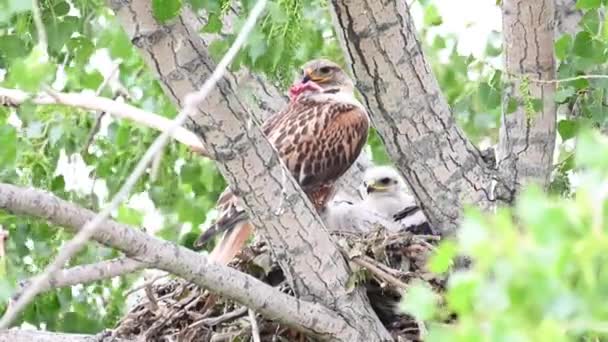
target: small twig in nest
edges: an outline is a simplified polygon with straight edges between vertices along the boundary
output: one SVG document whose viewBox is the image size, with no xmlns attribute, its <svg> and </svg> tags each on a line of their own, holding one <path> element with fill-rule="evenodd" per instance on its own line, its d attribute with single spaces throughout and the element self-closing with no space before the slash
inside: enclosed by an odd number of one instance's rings
<svg viewBox="0 0 608 342">
<path fill-rule="evenodd" d="M 261 342 L 260 335 L 259 327 L 256 319 L 256 315 L 254 311 L 250 308 L 248 311 L 250 323 L 251 323 L 251 330 L 253 342 Z"/>
<path fill-rule="evenodd" d="M 214 326 L 227 321 L 234 319 L 243 315 L 248 311 L 247 307 L 241 307 L 238 309 L 234 310 L 222 315 L 217 317 L 205 318 L 192 323 L 188 327 L 188 329 L 194 328 L 203 325 L 210 326 Z"/>
<path fill-rule="evenodd" d="M 402 290 L 407 290 L 407 285 L 399 279 L 382 269 L 377 262 L 370 258 L 366 256 L 356 256 L 352 258 L 353 262 L 365 268 L 380 279 Z"/>
<path fill-rule="evenodd" d="M 150 285 L 147 286 L 145 286 L 145 292 L 150 304 L 152 313 L 153 312 L 156 312 L 158 309 L 158 304 L 156 300 L 155 296 Z"/>
<path fill-rule="evenodd" d="M 130 295 L 134 293 L 151 285 L 158 280 L 168 276 L 171 274 L 167 273 L 155 277 L 141 285 L 134 288 L 130 290 L 125 293 L 125 297 Z"/>
</svg>

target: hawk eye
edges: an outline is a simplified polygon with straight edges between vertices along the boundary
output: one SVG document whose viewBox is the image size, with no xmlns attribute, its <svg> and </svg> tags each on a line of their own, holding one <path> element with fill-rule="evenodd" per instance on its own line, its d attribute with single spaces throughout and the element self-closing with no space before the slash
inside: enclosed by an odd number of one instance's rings
<svg viewBox="0 0 608 342">
<path fill-rule="evenodd" d="M 380 178 L 380 183 L 384 185 L 387 185 L 391 183 L 391 182 L 390 178 L 386 177 L 381 179 Z"/>
<path fill-rule="evenodd" d="M 322 74 L 328 74 L 331 70 L 331 68 L 329 67 L 323 67 L 319 69 L 319 72 Z"/>
</svg>

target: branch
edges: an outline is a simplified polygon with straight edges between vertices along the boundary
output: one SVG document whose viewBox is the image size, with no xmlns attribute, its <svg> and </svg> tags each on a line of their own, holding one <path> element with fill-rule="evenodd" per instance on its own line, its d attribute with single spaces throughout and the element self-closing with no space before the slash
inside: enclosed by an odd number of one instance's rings
<svg viewBox="0 0 608 342">
<path fill-rule="evenodd" d="M 405 0 L 384 2 L 372 0 L 331 0 L 331 9 L 337 35 L 346 54 L 347 64 L 351 67 L 364 102 L 370 110 L 373 122 L 379 133 L 388 152 L 408 183 L 433 227 L 437 227 L 443 233 L 453 232 L 458 226 L 464 203 L 474 203 L 483 208 L 493 207 L 491 192 L 494 172 L 488 168 L 480 153 L 459 128 L 425 58 Z"/>
<path fill-rule="evenodd" d="M 319 304 L 307 302 L 285 294 L 253 277 L 226 266 L 208 262 L 207 258 L 193 251 L 166 241 L 155 238 L 135 228 L 106 219 L 93 236 L 95 240 L 109 247 L 115 248 L 152 268 L 160 269 L 174 274 L 228 298 L 236 301 L 252 309 L 268 318 L 293 327 L 301 331 L 323 339 L 331 339 L 351 329 L 342 317 Z M 12 185 L 0 183 L 0 208 L 16 215 L 28 215 L 45 219 L 53 224 L 65 227 L 78 233 L 84 224 L 94 218 L 94 212 L 77 206 L 48 193 L 31 188 L 22 188 Z"/>
<path fill-rule="evenodd" d="M 505 66 L 506 72 L 511 75 L 516 75 L 505 88 L 504 99 L 514 99 L 520 104 L 514 113 L 506 113 L 509 101 L 503 101 L 503 113 L 497 157 L 499 169 L 507 181 L 505 188 L 497 188 L 497 195 L 511 200 L 522 185 L 531 182 L 537 182 L 542 186 L 548 186 L 552 168 L 556 130 L 556 105 L 553 97 L 556 88 L 555 75 L 554 39 L 554 23 L 555 9 L 554 0 L 541 0 L 530 2 L 523 0 L 503 0 L 502 8 L 503 14 L 503 27 Z M 542 108 L 538 109 L 534 102 L 541 100 Z M 534 75 L 536 82 L 530 82 L 529 75 Z"/>
<path fill-rule="evenodd" d="M 109 113 L 114 116 L 119 118 L 128 119 L 144 126 L 153 128 L 162 132 L 166 132 L 173 121 L 157 114 L 152 113 L 124 103 L 90 94 L 80 93 L 69 93 L 53 92 L 52 96 L 46 93 L 34 94 L 29 94 L 21 90 L 4 88 L 0 87 L 0 104 L 15 106 L 20 105 L 28 101 L 37 105 L 45 105 L 58 104 L 90 110 Z M 171 135 L 172 138 L 189 147 L 204 156 L 209 156 L 204 147 L 196 135 L 190 131 L 182 127 L 178 127 Z"/>
<path fill-rule="evenodd" d="M 45 56 L 48 56 L 48 43 L 44 23 L 43 23 L 40 9 L 39 4 L 37 0 L 32 0 L 32 11 L 33 19 L 35 26 L 38 38 L 38 43 Z"/>
<path fill-rule="evenodd" d="M 32 330 L 13 329 L 9 330 L 0 330 L 0 341 L 23 342 L 98 342 L 129 342 L 130 340 L 109 337 L 103 338 L 96 335 L 71 334 Z"/>
<path fill-rule="evenodd" d="M 81 265 L 66 269 L 63 269 L 53 274 L 45 283 L 41 285 L 40 292 L 45 292 L 52 289 L 80 284 L 88 283 L 111 278 L 135 272 L 139 270 L 144 269 L 146 265 L 138 261 L 127 258 L 115 258 L 117 259 L 106 260 L 93 264 Z M 31 284 L 31 280 L 27 280 L 21 285 L 22 289 Z M 20 296 L 20 291 L 13 297 L 16 298 Z"/>
<path fill-rule="evenodd" d="M 110 203 L 75 235 L 73 239 L 67 242 L 55 258 L 46 268 L 43 273 L 33 279 L 32 283 L 24 291 L 22 296 L 6 312 L 0 321 L 0 328 L 7 328 L 16 316 L 39 292 L 40 288 L 53 272 L 61 268 L 86 242 L 94 233 L 97 228 L 119 205 L 128 195 L 153 158 L 166 144 L 170 134 L 177 128 L 181 126 L 188 117 L 196 112 L 196 108 L 201 105 L 209 93 L 223 76 L 226 69 L 236 55 L 263 10 L 267 0 L 259 0 L 252 10 L 236 38 L 210 77 L 197 92 L 188 94 L 184 100 L 185 105 L 182 110 L 171 123 L 166 132 L 164 132 L 153 142 L 120 189 Z"/>
</svg>

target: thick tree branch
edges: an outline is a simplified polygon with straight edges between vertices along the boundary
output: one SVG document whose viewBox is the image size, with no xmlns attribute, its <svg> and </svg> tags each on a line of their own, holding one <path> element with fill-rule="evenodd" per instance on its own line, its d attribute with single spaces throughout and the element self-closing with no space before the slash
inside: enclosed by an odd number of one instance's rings
<svg viewBox="0 0 608 342">
<path fill-rule="evenodd" d="M 130 340 L 108 337 L 102 337 L 95 335 L 72 334 L 41 331 L 33 330 L 22 330 L 12 329 L 10 330 L 0 330 L 0 341 L 23 342 L 129 342 Z"/>
<path fill-rule="evenodd" d="M 319 304 L 307 302 L 285 294 L 270 286 L 250 276 L 228 267 L 208 262 L 206 257 L 185 248 L 166 241 L 160 240 L 134 228 L 106 219 L 93 236 L 95 240 L 107 246 L 120 250 L 134 259 L 146 264 L 149 268 L 157 268 L 174 274 L 240 303 L 267 317 L 323 339 L 334 339 L 352 329 L 345 320 L 334 312 Z M 0 209 L 19 215 L 28 215 L 40 218 L 77 232 L 83 225 L 94 217 L 95 213 L 58 198 L 48 193 L 30 188 L 22 188 L 12 185 L 0 183 Z"/>
<path fill-rule="evenodd" d="M 47 265 L 44 271 L 33 279 L 31 285 L 26 287 L 21 295 L 12 306 L 8 308 L 0 321 L 0 328 L 8 327 L 17 314 L 28 304 L 39 291 L 41 286 L 52 274 L 60 269 L 88 240 L 95 232 L 98 227 L 119 205 L 128 195 L 151 161 L 161 150 L 167 142 L 171 133 L 183 124 L 187 118 L 195 113 L 197 107 L 201 105 L 208 95 L 215 87 L 243 44 L 265 7 L 267 0 L 258 0 L 234 41 L 210 76 L 197 91 L 187 94 L 184 100 L 184 106 L 169 126 L 149 147 L 119 190 L 110 202 L 101 212 L 96 215 L 79 230 L 72 239 L 65 244 L 55 257 L 53 261 Z"/>
<path fill-rule="evenodd" d="M 147 267 L 144 263 L 128 258 L 115 258 L 117 259 L 106 260 L 96 263 L 76 266 L 71 268 L 63 269 L 53 274 L 41 287 L 41 292 L 45 292 L 52 289 L 80 284 L 88 283 L 111 278 L 135 272 Z M 21 286 L 23 287 L 30 283 L 30 280 Z M 19 297 L 19 292 L 18 294 L 12 297 Z"/>
<path fill-rule="evenodd" d="M 27 101 L 37 105 L 42 105 L 59 104 L 101 112 L 106 112 L 116 117 L 130 120 L 147 127 L 153 128 L 164 133 L 170 125 L 172 120 L 159 115 L 138 108 L 130 105 L 106 98 L 84 93 L 66 93 L 54 92 L 50 95 L 45 93 L 37 94 L 29 94 L 21 90 L 4 88 L 0 87 L 0 104 L 8 106 L 15 106 L 20 105 Z M 189 147 L 202 155 L 208 156 L 208 155 L 201 142 L 196 135 L 187 129 L 179 126 L 171 135 L 172 138 Z"/>
<path fill-rule="evenodd" d="M 498 164 L 504 177 L 509 180 L 506 192 L 511 198 L 525 183 L 536 182 L 543 186 L 548 186 L 552 167 L 555 144 L 556 106 L 554 101 L 555 83 L 530 83 L 527 79 L 551 80 L 555 78 L 554 37 L 554 27 L 555 7 L 554 0 L 539 0 L 531 2 L 524 0 L 502 0 L 505 67 L 508 74 L 519 76 L 512 78 L 506 90 L 498 151 Z M 506 113 L 510 97 L 514 98 L 520 104 L 514 113 Z M 535 103 L 542 105 L 540 109 Z"/>
<path fill-rule="evenodd" d="M 425 58 L 405 0 L 398 0 L 381 2 L 373 0 L 330 0 L 337 35 L 341 42 L 365 103 L 371 112 L 373 122 L 382 137 L 388 152 L 407 181 L 432 225 L 444 233 L 452 232 L 457 228 L 463 205 L 467 203 L 486 208 L 492 207 L 491 190 L 494 172 L 488 169 L 479 152 L 458 127 Z"/>
</svg>

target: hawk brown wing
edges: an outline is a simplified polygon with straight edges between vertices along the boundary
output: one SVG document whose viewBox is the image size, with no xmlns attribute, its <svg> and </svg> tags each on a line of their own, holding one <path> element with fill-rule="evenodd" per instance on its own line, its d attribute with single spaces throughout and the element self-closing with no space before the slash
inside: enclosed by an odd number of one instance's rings
<svg viewBox="0 0 608 342">
<path fill-rule="evenodd" d="M 341 102 L 340 97 L 325 96 L 305 96 L 289 104 L 285 110 L 274 115 L 263 124 L 262 131 L 278 152 L 288 169 L 318 210 L 322 209 L 332 195 L 335 181 L 347 171 L 357 158 L 366 142 L 369 124 L 368 116 L 363 107 L 355 102 Z M 195 243 L 195 247 L 200 247 L 214 235 L 223 232 L 223 237 L 212 253 L 211 259 L 227 264 L 238 252 L 252 230 L 245 211 L 239 204 L 238 199 L 227 188 L 218 200 L 219 215 L 215 224 L 206 231 Z M 234 242 L 242 244 L 235 247 Z"/>
</svg>

